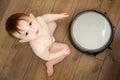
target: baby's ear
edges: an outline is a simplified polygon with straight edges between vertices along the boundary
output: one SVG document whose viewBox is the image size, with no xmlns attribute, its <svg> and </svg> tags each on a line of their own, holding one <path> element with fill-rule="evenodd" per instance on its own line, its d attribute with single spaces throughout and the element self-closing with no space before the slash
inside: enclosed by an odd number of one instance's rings
<svg viewBox="0 0 120 80">
<path fill-rule="evenodd" d="M 35 18 L 35 16 L 31 13 L 30 12 L 29 16 Z"/>
<path fill-rule="evenodd" d="M 24 40 L 19 40 L 20 43 L 28 42 Z"/>
</svg>

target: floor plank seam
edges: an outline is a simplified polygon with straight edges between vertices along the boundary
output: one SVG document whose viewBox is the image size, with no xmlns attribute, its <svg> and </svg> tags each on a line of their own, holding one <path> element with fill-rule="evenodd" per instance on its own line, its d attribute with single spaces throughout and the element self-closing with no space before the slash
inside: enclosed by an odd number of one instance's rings
<svg viewBox="0 0 120 80">
<path fill-rule="evenodd" d="M 97 80 L 99 80 L 100 75 L 102 71 L 103 66 L 105 63 L 106 58 L 107 60 L 107 53 L 103 61 L 102 66 L 101 66 L 99 71 L 98 74 Z"/>
</svg>

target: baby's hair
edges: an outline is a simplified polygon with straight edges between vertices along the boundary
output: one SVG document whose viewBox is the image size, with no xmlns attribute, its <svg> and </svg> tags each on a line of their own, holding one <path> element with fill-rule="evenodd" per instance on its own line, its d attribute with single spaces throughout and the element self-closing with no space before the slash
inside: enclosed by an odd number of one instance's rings
<svg viewBox="0 0 120 80">
<path fill-rule="evenodd" d="M 14 32 L 18 32 L 19 34 L 20 29 L 17 27 L 20 20 L 25 20 L 24 16 L 25 17 L 29 17 L 29 15 L 24 13 L 16 13 L 14 14 L 9 17 L 8 18 L 6 22 L 6 29 L 9 35 L 13 37 L 14 37 L 13 34 Z"/>
</svg>

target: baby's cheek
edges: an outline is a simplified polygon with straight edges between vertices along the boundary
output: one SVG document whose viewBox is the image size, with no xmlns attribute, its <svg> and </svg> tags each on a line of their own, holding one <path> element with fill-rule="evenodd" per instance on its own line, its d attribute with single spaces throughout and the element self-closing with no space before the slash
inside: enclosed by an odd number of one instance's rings
<svg viewBox="0 0 120 80">
<path fill-rule="evenodd" d="M 28 39 L 33 40 L 37 37 L 34 35 L 33 35 Z"/>
</svg>

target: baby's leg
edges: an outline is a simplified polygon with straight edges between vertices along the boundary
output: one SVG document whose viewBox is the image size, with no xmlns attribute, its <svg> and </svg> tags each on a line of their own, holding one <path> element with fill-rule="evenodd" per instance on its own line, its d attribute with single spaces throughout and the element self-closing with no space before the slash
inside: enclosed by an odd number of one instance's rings
<svg viewBox="0 0 120 80">
<path fill-rule="evenodd" d="M 58 63 L 63 60 L 66 56 L 70 54 L 70 50 L 68 46 L 66 44 L 60 43 L 54 43 L 50 50 L 51 53 L 56 52 L 62 52 L 66 54 L 62 55 L 59 57 L 55 59 L 51 60 L 47 62 L 46 61 L 47 72 L 48 76 L 51 76 L 53 74 L 54 70 L 53 69 L 53 65 L 57 64 Z"/>
<path fill-rule="evenodd" d="M 56 27 L 56 22 L 52 21 L 47 23 L 50 30 L 51 35 L 53 35 L 55 31 Z"/>
</svg>

